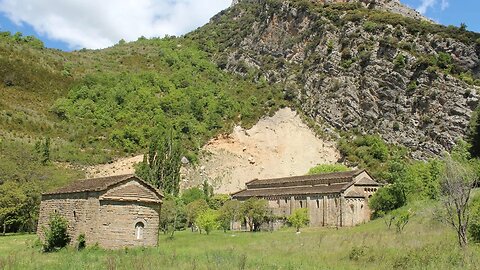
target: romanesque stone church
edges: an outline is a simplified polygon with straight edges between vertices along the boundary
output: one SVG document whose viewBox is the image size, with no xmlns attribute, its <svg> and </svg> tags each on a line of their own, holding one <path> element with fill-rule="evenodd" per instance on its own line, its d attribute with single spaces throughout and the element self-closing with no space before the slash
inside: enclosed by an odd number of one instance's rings
<svg viewBox="0 0 480 270">
<path fill-rule="evenodd" d="M 254 197 L 266 199 L 275 216 L 288 216 L 299 208 L 307 208 L 309 213 L 310 221 L 310 226 L 352 226 L 369 221 L 371 212 L 368 206 L 368 200 L 377 190 L 381 185 L 375 181 L 367 171 L 363 170 L 357 170 L 353 171 L 329 173 L 316 175 L 299 176 L 261 180 L 256 179 L 246 183 L 246 189 L 240 191 L 231 195 L 233 198 L 241 201 Z"/>
<path fill-rule="evenodd" d="M 44 241 L 44 228 L 48 227 L 49 216 L 53 213 L 57 213 L 66 218 L 68 222 L 68 232 L 74 244 L 79 234 L 85 234 L 87 245 L 97 244 L 104 248 L 117 248 L 139 246 L 154 246 L 158 245 L 159 217 L 163 195 L 156 189 L 134 175 L 114 176 L 76 181 L 69 185 L 51 192 L 42 194 L 37 234 Z"/>
</svg>

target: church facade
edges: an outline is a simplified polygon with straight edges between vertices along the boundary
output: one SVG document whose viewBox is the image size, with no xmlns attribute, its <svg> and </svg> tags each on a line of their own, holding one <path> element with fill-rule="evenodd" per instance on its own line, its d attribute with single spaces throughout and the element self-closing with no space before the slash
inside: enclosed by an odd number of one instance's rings
<svg viewBox="0 0 480 270">
<path fill-rule="evenodd" d="M 253 197 L 266 199 L 273 214 L 278 217 L 286 217 L 292 214 L 296 209 L 303 208 L 308 209 L 310 221 L 310 226 L 318 227 L 323 226 L 335 227 L 354 226 L 358 224 L 364 223 L 370 220 L 371 212 L 368 206 L 368 199 L 381 187 L 366 170 L 356 170 L 355 171 L 328 173 L 315 175 L 299 176 L 261 180 L 256 179 L 246 183 L 246 189 L 240 191 L 232 194 L 233 199 L 243 201 Z"/>
</svg>

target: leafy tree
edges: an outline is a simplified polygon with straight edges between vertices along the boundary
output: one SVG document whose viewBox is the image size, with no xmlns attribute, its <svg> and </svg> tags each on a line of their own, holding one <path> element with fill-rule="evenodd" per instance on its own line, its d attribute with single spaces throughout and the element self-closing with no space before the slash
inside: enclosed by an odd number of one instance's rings
<svg viewBox="0 0 480 270">
<path fill-rule="evenodd" d="M 199 188 L 197 187 L 193 187 L 184 190 L 181 195 L 181 198 L 184 204 L 187 205 L 192 202 L 201 199 L 205 199 L 203 191 Z"/>
<path fill-rule="evenodd" d="M 309 222 L 308 209 L 304 208 L 300 208 L 302 209 L 296 209 L 288 218 L 289 223 L 296 228 L 296 231 L 299 232 L 301 227 L 307 226 Z"/>
<path fill-rule="evenodd" d="M 0 223 L 2 227 L 2 232 L 5 233 L 8 227 L 10 231 L 29 231 L 31 232 L 35 230 L 38 216 L 38 206 L 40 202 L 40 191 L 34 183 L 26 183 L 22 185 L 13 181 L 8 181 L 0 185 Z"/>
<path fill-rule="evenodd" d="M 268 215 L 268 203 L 265 199 L 251 198 L 242 203 L 242 213 L 246 220 L 248 224 L 251 231 L 259 231 L 261 225 L 265 220 Z"/>
<path fill-rule="evenodd" d="M 175 197 L 168 195 L 164 200 L 161 211 L 160 216 L 160 229 L 166 234 L 168 233 L 170 238 L 173 238 L 175 230 L 183 227 L 182 221 L 183 221 L 185 214 L 185 207 L 182 201 Z"/>
<path fill-rule="evenodd" d="M 168 134 L 161 134 L 154 139 L 150 144 L 149 150 L 148 154 L 144 155 L 144 161 L 140 163 L 136 170 L 136 174 L 152 184 L 156 187 L 161 189 L 168 194 L 177 195 L 179 191 L 180 172 L 181 162 L 181 151 L 180 144 L 174 139 L 173 130 Z"/>
<path fill-rule="evenodd" d="M 346 166 L 342 164 L 319 164 L 312 168 L 308 171 L 308 175 L 320 174 L 324 173 L 339 172 L 343 172 L 351 170 Z"/>
<path fill-rule="evenodd" d="M 49 227 L 45 231 L 45 242 L 43 248 L 45 252 L 55 251 L 64 247 L 69 243 L 71 239 L 67 232 L 68 226 L 68 222 L 65 218 L 58 214 L 52 214 L 49 219 Z"/>
<path fill-rule="evenodd" d="M 188 204 L 185 208 L 187 220 L 188 225 L 191 226 L 192 231 L 194 230 L 194 226 L 199 224 L 195 224 L 195 222 L 198 216 L 209 209 L 208 203 L 203 199 L 199 199 Z"/>
<path fill-rule="evenodd" d="M 208 200 L 208 204 L 211 209 L 217 210 L 223 206 L 226 201 L 230 200 L 230 196 L 226 194 L 215 194 Z"/>
<path fill-rule="evenodd" d="M 240 220 L 242 207 L 241 202 L 240 202 L 236 200 L 228 200 L 220 207 L 219 211 L 219 215 L 218 219 L 219 219 L 220 226 L 224 231 L 224 232 L 230 229 L 233 222 Z"/>
<path fill-rule="evenodd" d="M 370 198 L 369 203 L 370 208 L 374 211 L 374 216 L 380 216 L 393 210 L 405 205 L 406 201 L 405 193 L 401 186 L 397 184 L 393 184 L 379 189 L 374 195 Z"/>
<path fill-rule="evenodd" d="M 0 185 L 0 222 L 2 225 L 3 229 L 2 233 L 5 234 L 7 226 L 8 226 L 16 222 L 18 217 L 17 214 L 23 203 L 26 199 L 18 184 L 12 181 L 8 181 Z"/>
<path fill-rule="evenodd" d="M 201 234 L 201 230 L 205 231 L 207 235 L 213 230 L 219 228 L 218 215 L 217 211 L 216 211 L 212 209 L 209 209 L 199 214 L 197 218 L 196 217 L 195 222 L 198 226 Z"/>
</svg>

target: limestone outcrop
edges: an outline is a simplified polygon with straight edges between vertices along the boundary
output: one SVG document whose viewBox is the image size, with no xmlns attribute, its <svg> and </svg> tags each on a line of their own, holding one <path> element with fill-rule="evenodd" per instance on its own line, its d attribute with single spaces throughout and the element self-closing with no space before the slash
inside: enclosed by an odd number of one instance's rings
<svg viewBox="0 0 480 270">
<path fill-rule="evenodd" d="M 254 0 L 255 4 L 241 2 L 212 20 L 210 24 L 219 24 L 223 21 L 230 20 L 229 30 L 243 32 L 219 57 L 219 65 L 229 71 L 243 75 L 256 73 L 258 81 L 265 80 L 270 83 L 281 85 L 286 98 L 296 99 L 304 112 L 317 121 L 340 130 L 368 133 L 378 133 L 388 142 L 404 145 L 411 149 L 414 157 L 422 159 L 452 148 L 456 141 L 467 134 L 470 117 L 478 102 L 478 87 L 466 83 L 456 75 L 432 62 L 446 55 L 452 62 L 450 66 L 476 79 L 480 78 L 480 42 L 465 42 L 454 36 L 447 36 L 434 32 L 416 32 L 401 23 L 375 23 L 370 21 L 368 16 L 383 16 L 387 14 L 367 15 L 366 19 L 356 14 L 369 13 L 368 9 L 344 13 L 336 17 L 322 10 L 315 12 L 292 1 L 273 1 Z M 398 1 L 382 1 L 386 5 L 398 6 Z"/>
</svg>

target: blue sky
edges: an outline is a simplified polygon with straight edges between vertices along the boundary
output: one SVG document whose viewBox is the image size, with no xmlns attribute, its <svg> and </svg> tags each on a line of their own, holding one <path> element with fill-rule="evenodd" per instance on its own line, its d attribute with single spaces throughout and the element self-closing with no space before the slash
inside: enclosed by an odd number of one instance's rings
<svg viewBox="0 0 480 270">
<path fill-rule="evenodd" d="M 139 36 L 154 37 L 161 37 L 166 34 L 173 35 L 180 35 L 190 31 L 204 24 L 215 14 L 229 6 L 232 0 L 82 0 L 23 0 L 0 0 L 0 31 L 21 32 L 25 35 L 33 35 L 41 39 L 47 47 L 68 50 L 84 48 L 103 48 L 113 45 L 121 39 L 129 41 L 136 40 Z M 405 4 L 418 10 L 428 17 L 442 24 L 459 26 L 462 22 L 467 24 L 469 30 L 480 32 L 480 0 L 400 0 Z"/>
</svg>

